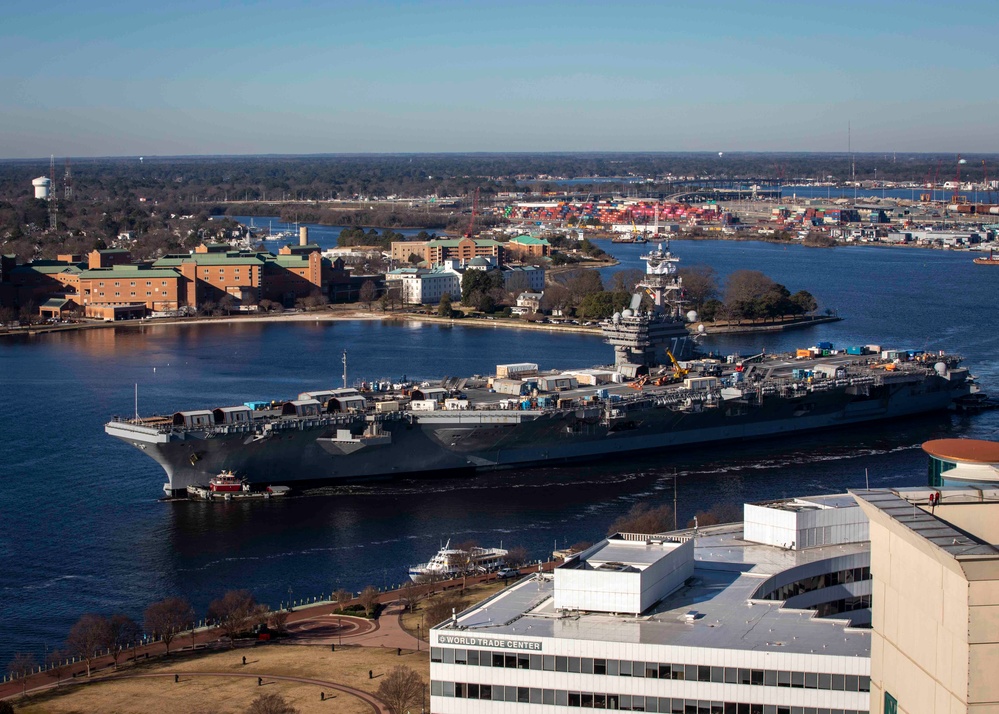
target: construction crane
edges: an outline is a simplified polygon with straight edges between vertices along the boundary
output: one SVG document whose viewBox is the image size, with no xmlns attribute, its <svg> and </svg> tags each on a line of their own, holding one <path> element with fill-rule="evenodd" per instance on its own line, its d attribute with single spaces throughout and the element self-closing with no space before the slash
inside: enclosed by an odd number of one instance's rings
<svg viewBox="0 0 999 714">
<path fill-rule="evenodd" d="M 672 366 L 673 373 L 672 374 L 674 382 L 679 382 L 688 376 L 690 370 L 680 366 L 680 365 L 671 351 L 667 347 L 666 354 L 669 359 Z"/>
<path fill-rule="evenodd" d="M 952 198 L 952 203 L 957 204 L 962 202 L 960 193 L 961 189 L 961 165 L 967 162 L 962 159 L 959 153 L 957 164 L 957 172 L 956 181 Z"/>
<path fill-rule="evenodd" d="M 472 238 L 475 220 L 477 216 L 479 204 L 479 188 L 476 189 L 474 194 L 471 217 L 466 231 L 463 237 Z"/>
</svg>

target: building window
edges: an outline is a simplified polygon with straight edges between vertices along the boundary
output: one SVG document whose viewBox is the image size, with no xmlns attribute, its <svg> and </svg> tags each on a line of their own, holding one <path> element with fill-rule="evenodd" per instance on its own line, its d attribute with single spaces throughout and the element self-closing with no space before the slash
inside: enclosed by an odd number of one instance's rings
<svg viewBox="0 0 999 714">
<path fill-rule="evenodd" d="M 884 694 L 884 714 L 897 714 L 897 702 L 896 698 L 886 691 Z"/>
</svg>

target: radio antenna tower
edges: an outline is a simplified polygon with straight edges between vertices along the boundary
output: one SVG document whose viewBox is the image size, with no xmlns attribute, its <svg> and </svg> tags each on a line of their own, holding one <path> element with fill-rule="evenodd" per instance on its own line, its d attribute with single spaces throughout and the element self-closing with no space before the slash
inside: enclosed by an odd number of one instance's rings
<svg viewBox="0 0 999 714">
<path fill-rule="evenodd" d="M 66 200 L 71 200 L 73 197 L 73 190 L 71 170 L 71 160 L 67 156 L 64 177 L 64 196 Z"/>
<path fill-rule="evenodd" d="M 54 155 L 50 155 L 50 190 L 48 199 L 49 203 L 49 228 L 55 231 L 58 227 L 57 208 L 57 203 L 55 199 L 55 168 Z"/>
</svg>

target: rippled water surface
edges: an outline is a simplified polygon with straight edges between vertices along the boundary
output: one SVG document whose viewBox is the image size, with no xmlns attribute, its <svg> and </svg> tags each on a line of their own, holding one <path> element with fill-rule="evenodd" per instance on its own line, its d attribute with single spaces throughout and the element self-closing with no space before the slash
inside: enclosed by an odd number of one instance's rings
<svg viewBox="0 0 999 714">
<path fill-rule="evenodd" d="M 681 521 L 717 501 L 743 501 L 863 487 L 866 470 L 872 486 L 921 483 L 926 468 L 920 442 L 943 435 L 999 438 L 999 414 L 910 420 L 880 427 L 607 462 L 584 466 L 516 470 L 459 480 L 408 481 L 331 489 L 329 493 L 269 502 L 207 504 L 158 502 L 164 475 L 154 462 L 102 433 L 109 416 L 132 414 L 137 383 L 140 414 L 284 397 L 339 383 L 341 350 L 348 349 L 351 378 L 428 377 L 491 372 L 497 363 L 534 360 L 544 368 L 588 366 L 611 361 L 613 353 L 596 337 L 435 325 L 307 322 L 298 324 L 244 324 L 107 329 L 0 342 L 0 381 L 6 409 L 0 424 L 0 596 L 6 620 L 0 631 L 0 661 L 17 649 L 43 650 L 59 645 L 72 623 L 84 612 L 124 611 L 138 618 L 147 603 L 173 593 L 188 596 L 203 613 L 208 601 L 230 588 L 246 587 L 271 605 L 331 590 L 402 582 L 407 564 L 426 559 L 448 538 L 527 547 L 534 558 L 547 555 L 554 546 L 600 538 L 611 521 L 638 501 L 673 501 L 672 474 L 678 474 Z M 793 291 L 805 288 L 846 320 L 781 335 L 705 338 L 704 349 L 745 354 L 792 349 L 826 339 L 840 345 L 869 343 L 960 352 L 988 390 L 999 390 L 996 365 L 999 270 L 973 266 L 969 255 L 923 250 L 860 248 L 817 250 L 757 243 L 675 242 L 672 249 L 688 264 L 709 263 L 723 276 L 741 267 L 763 270 Z M 625 267 L 638 267 L 642 246 L 612 246 Z"/>
</svg>

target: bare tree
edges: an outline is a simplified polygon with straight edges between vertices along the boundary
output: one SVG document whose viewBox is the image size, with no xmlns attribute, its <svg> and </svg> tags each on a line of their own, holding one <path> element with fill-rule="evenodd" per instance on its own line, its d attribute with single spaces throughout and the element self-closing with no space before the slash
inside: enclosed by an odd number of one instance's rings
<svg viewBox="0 0 999 714">
<path fill-rule="evenodd" d="M 718 287 L 716 273 L 713 267 L 706 265 L 695 265 L 682 268 L 677 272 L 683 281 L 684 295 L 694 309 L 699 310 L 709 300 L 716 298 L 718 294 Z"/>
<path fill-rule="evenodd" d="M 166 647 L 167 654 L 169 654 L 170 645 L 176 635 L 190 627 L 194 620 L 194 612 L 192 607 L 186 599 L 179 597 L 169 597 L 163 600 L 150 604 L 144 612 L 144 623 L 145 629 L 150 635 L 161 638 Z"/>
<path fill-rule="evenodd" d="M 403 597 L 410 612 L 414 611 L 418 605 L 430 595 L 434 587 L 432 579 L 424 581 L 422 578 L 418 581 L 409 580 L 401 588 Z"/>
<path fill-rule="evenodd" d="M 739 522 L 743 520 L 743 512 L 739 505 L 734 503 L 723 503 L 716 504 L 706 511 L 700 511 L 688 522 L 687 527 L 690 528 L 694 527 L 696 518 L 696 524 L 700 527 L 728 523 Z"/>
<path fill-rule="evenodd" d="M 541 303 L 541 309 L 551 312 L 556 311 L 563 312 L 571 306 L 572 302 L 572 296 L 568 288 L 558 283 L 554 283 L 545 287 Z"/>
<path fill-rule="evenodd" d="M 377 289 L 373 281 L 367 280 L 361 286 L 359 290 L 359 301 L 365 304 L 365 305 L 370 311 L 372 302 L 377 298 Z"/>
<path fill-rule="evenodd" d="M 62 674 L 63 674 L 62 664 L 68 657 L 68 653 L 58 649 L 49 652 L 46 657 L 45 663 L 48 668 L 45 673 L 51 677 L 56 679 L 57 683 L 61 683 Z"/>
<path fill-rule="evenodd" d="M 276 693 L 260 695 L 253 700 L 247 710 L 247 714 L 298 714 L 298 710 L 293 706 L 282 696 Z"/>
<path fill-rule="evenodd" d="M 106 624 L 103 630 L 103 639 L 101 646 L 109 651 L 113 659 L 115 669 L 117 669 L 118 661 L 122 651 L 136 641 L 140 635 L 141 630 L 135 621 L 123 613 L 117 613 L 106 619 Z"/>
<path fill-rule="evenodd" d="M 227 316 L 231 314 L 232 310 L 235 306 L 235 298 L 230 294 L 226 294 L 218 301 L 218 307 L 220 311 L 224 311 Z"/>
<path fill-rule="evenodd" d="M 271 613 L 268 623 L 268 626 L 275 631 L 281 633 L 285 632 L 287 627 L 287 623 L 290 613 L 286 610 L 279 610 Z"/>
<path fill-rule="evenodd" d="M 19 652 L 15 654 L 13 659 L 8 663 L 7 668 L 8 672 L 14 680 L 20 679 L 22 684 L 22 696 L 26 695 L 26 685 L 27 677 L 33 673 L 37 667 L 37 663 L 33 655 Z"/>
<path fill-rule="evenodd" d="M 651 534 L 672 530 L 674 526 L 674 516 L 673 509 L 667 505 L 662 505 L 654 508 L 645 503 L 640 503 L 633 506 L 627 514 L 621 516 L 613 522 L 608 530 L 608 534 L 623 532 Z"/>
<path fill-rule="evenodd" d="M 337 605 L 337 609 L 342 611 L 347 602 L 353 599 L 352 593 L 342 588 L 334 591 L 332 598 Z"/>
<path fill-rule="evenodd" d="M 475 566 L 473 554 L 478 545 L 473 539 L 459 544 L 455 548 L 456 552 L 453 557 L 453 561 L 457 568 L 462 578 L 462 590 L 465 589 L 467 577 L 473 573 Z"/>
<path fill-rule="evenodd" d="M 373 586 L 369 585 L 358 596 L 359 603 L 364 607 L 365 611 L 369 617 L 373 615 L 379 595 L 379 591 Z"/>
<path fill-rule="evenodd" d="M 424 603 L 423 608 L 425 615 L 425 621 L 428 628 L 438 624 L 450 618 L 453 612 L 461 611 L 464 607 L 464 601 L 460 594 L 456 592 L 444 592 L 430 598 Z"/>
<path fill-rule="evenodd" d="M 250 592 L 246 590 L 232 590 L 209 604 L 208 617 L 212 618 L 229 639 L 230 647 L 234 647 L 235 638 L 247 628 L 256 611 L 256 601 Z"/>
<path fill-rule="evenodd" d="M 611 285 L 609 289 L 613 291 L 621 291 L 630 293 L 634 292 L 636 284 L 644 278 L 645 274 L 641 269 L 634 268 L 616 271 L 611 277 Z"/>
<path fill-rule="evenodd" d="M 403 714 L 415 706 L 422 699 L 424 692 L 424 682 L 417 672 L 405 666 L 394 666 L 386 675 L 377 690 L 377 696 L 384 701 L 395 714 Z"/>
<path fill-rule="evenodd" d="M 105 630 L 107 626 L 107 619 L 99 615 L 93 614 L 84 614 L 72 627 L 66 641 L 67 650 L 74 656 L 84 660 L 87 668 L 87 676 L 90 677 L 92 662 L 105 639 Z"/>
<path fill-rule="evenodd" d="M 529 558 L 527 550 L 522 546 L 516 546 L 509 549 L 505 557 L 505 561 L 508 566 L 512 568 L 518 568 L 526 564 Z"/>
</svg>

